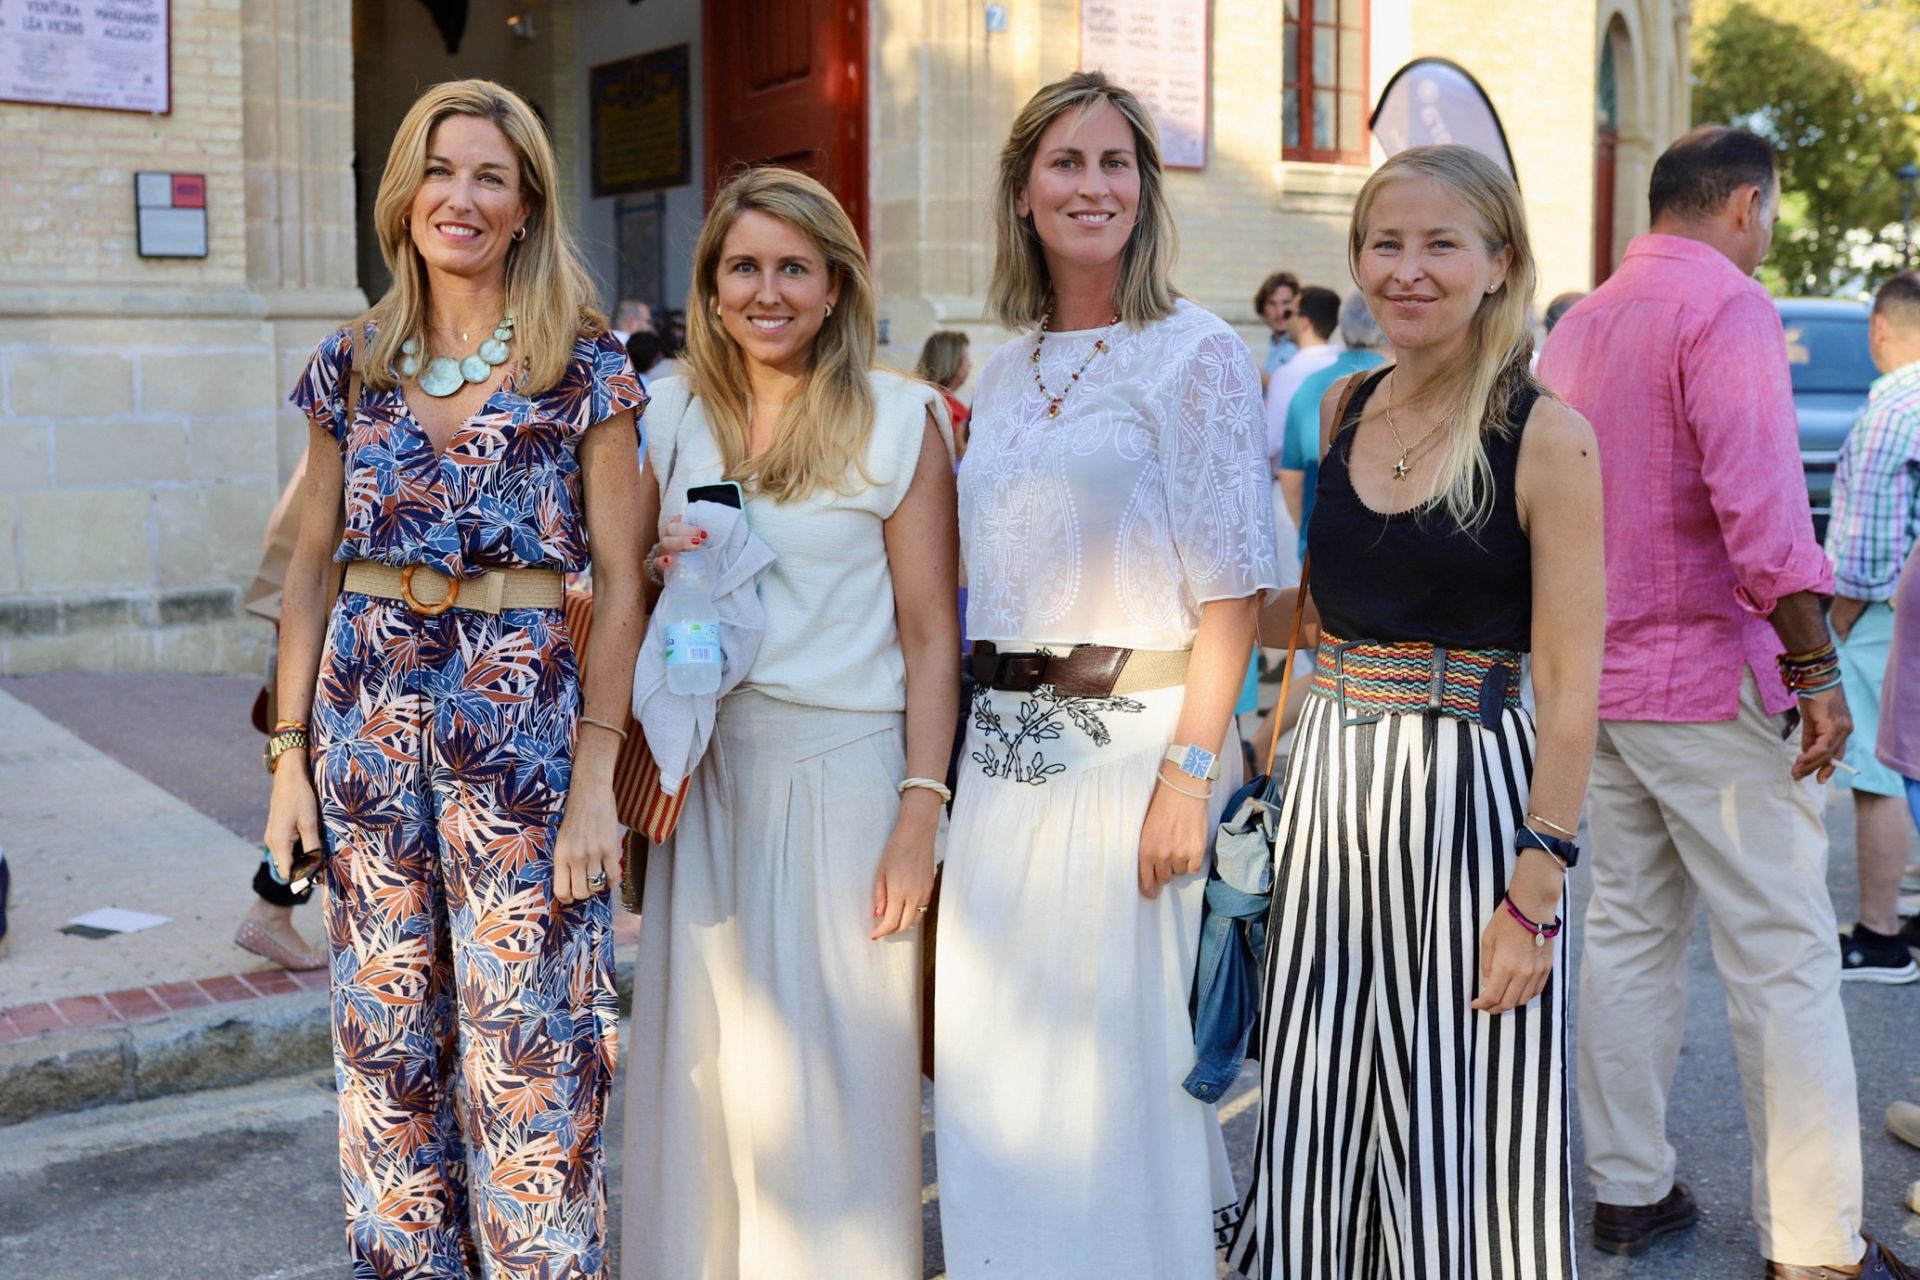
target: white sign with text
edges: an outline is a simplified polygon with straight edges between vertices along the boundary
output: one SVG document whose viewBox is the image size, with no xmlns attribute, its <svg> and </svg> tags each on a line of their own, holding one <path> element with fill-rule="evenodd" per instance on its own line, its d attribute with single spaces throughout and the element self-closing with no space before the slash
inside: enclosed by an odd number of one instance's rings
<svg viewBox="0 0 1920 1280">
<path fill-rule="evenodd" d="M 164 114 L 170 110 L 170 0 L 0 0 L 0 99 L 57 106 L 85 107 Z"/>
<path fill-rule="evenodd" d="M 1118 84 L 1139 96 L 1149 109 L 1160 133 L 1163 164 L 1177 168 L 1204 168 L 1207 162 L 1209 83 L 1207 0 L 1081 0 L 1081 67 L 1103 71 Z"/>
</svg>

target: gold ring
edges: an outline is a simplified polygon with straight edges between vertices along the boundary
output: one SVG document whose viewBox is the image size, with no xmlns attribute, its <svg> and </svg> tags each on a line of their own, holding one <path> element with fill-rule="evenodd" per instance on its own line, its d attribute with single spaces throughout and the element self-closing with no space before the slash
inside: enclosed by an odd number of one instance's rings
<svg viewBox="0 0 1920 1280">
<path fill-rule="evenodd" d="M 411 584 L 415 572 L 423 566 L 416 564 L 403 568 L 401 589 L 404 602 L 418 614 L 428 617 L 438 617 L 454 607 L 459 592 L 460 578 L 447 577 L 448 593 L 441 601 L 431 604 L 424 604 L 414 595 Z"/>
<path fill-rule="evenodd" d="M 924 905 L 916 908 L 916 912 L 923 915 L 927 913 L 930 907 Z"/>
</svg>

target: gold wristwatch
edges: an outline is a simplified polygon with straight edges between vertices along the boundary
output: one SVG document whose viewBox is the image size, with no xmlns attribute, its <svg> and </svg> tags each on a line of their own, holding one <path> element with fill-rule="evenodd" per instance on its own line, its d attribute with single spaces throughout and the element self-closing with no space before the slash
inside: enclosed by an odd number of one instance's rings
<svg viewBox="0 0 1920 1280">
<path fill-rule="evenodd" d="M 263 753 L 265 766 L 269 774 L 274 771 L 279 759 L 286 751 L 296 748 L 306 749 L 310 747 L 309 733 L 306 727 L 290 727 L 277 730 L 267 738 Z"/>
</svg>

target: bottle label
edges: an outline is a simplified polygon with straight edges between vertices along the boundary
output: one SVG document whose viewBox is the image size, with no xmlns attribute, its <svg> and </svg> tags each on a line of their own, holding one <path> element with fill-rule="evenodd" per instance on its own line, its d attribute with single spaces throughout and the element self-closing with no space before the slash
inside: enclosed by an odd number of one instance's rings
<svg viewBox="0 0 1920 1280">
<path fill-rule="evenodd" d="M 687 665 L 718 665 L 722 662 L 721 625 L 717 622 L 700 622 L 667 623 L 665 631 L 665 663 L 670 666 Z"/>
</svg>

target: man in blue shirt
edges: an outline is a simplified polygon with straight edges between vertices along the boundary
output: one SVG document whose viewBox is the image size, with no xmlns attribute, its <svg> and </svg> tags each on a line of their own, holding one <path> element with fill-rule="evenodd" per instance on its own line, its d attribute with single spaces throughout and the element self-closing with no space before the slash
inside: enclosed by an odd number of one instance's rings
<svg viewBox="0 0 1920 1280">
<path fill-rule="evenodd" d="M 1263 390 L 1270 377 L 1297 352 L 1298 347 L 1287 334 L 1300 288 L 1298 277 L 1291 272 L 1279 271 L 1271 274 L 1263 281 L 1254 298 L 1254 309 L 1270 329 L 1269 345 L 1262 358 L 1262 382 Z"/>
<path fill-rule="evenodd" d="M 1277 471 L 1285 502 L 1299 530 L 1299 550 L 1304 558 L 1307 544 L 1307 523 L 1312 511 L 1320 457 L 1320 408 L 1325 394 L 1339 379 L 1356 372 L 1373 369 L 1385 363 L 1386 338 L 1367 308 L 1363 295 L 1356 291 L 1346 296 L 1339 309 L 1339 327 L 1346 348 L 1326 367 L 1306 379 L 1293 395 L 1287 408 L 1286 429 Z"/>
<path fill-rule="evenodd" d="M 1835 593 L 1829 618 L 1840 656 L 1844 689 L 1855 719 L 1854 742 L 1873 744 L 1893 634 L 1892 600 L 1902 567 L 1920 532 L 1920 273 L 1907 272 L 1887 280 L 1876 296 L 1869 332 L 1872 357 L 1882 375 L 1870 389 L 1869 400 L 1839 453 L 1833 484 L 1833 508 L 1825 549 L 1834 566 Z M 1842 979 L 1903 984 L 1920 978 L 1920 970 L 1908 948 L 1920 946 L 1920 921 L 1901 928 L 1896 910 L 1909 837 L 1903 780 L 1869 750 L 1848 753 L 1858 772 L 1835 774 L 1834 784 L 1852 789 L 1856 811 L 1856 851 L 1860 881 L 1859 919 L 1842 945 Z"/>
</svg>

